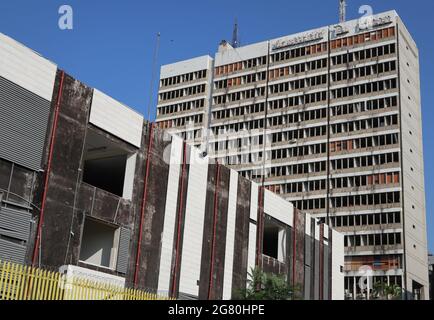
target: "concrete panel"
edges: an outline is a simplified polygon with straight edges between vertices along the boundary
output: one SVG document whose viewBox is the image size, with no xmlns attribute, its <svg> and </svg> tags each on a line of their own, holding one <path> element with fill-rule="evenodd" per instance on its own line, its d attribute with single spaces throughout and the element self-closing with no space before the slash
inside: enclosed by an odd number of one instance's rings
<svg viewBox="0 0 434 320">
<path fill-rule="evenodd" d="M 249 59 L 267 55 L 268 43 L 266 41 L 258 43 L 249 45 L 233 49 L 229 47 L 215 54 L 215 66 L 219 66 L 228 64 Z"/>
<path fill-rule="evenodd" d="M 182 139 L 176 136 L 172 136 L 172 140 L 170 157 L 171 161 L 169 169 L 168 186 L 166 198 L 166 203 L 162 238 L 160 262 L 160 269 L 158 283 L 158 291 L 163 292 L 168 292 L 170 288 L 171 269 L 171 265 L 173 253 L 173 243 L 177 210 L 179 182 L 181 171 L 180 165 L 182 158 L 183 143 Z"/>
<path fill-rule="evenodd" d="M 184 233 L 184 244 L 182 254 L 182 264 L 180 270 L 180 280 L 179 291 L 185 293 L 197 296 L 199 292 L 198 283 L 200 279 L 200 265 L 202 250 L 202 244 L 205 206 L 207 185 L 208 165 L 209 160 L 208 157 L 201 159 L 197 150 L 191 150 L 192 155 L 198 153 L 194 156 L 194 160 L 190 164 L 190 168 L 187 193 L 186 210 Z"/>
<path fill-rule="evenodd" d="M 332 239 L 333 243 L 332 252 L 332 275 L 331 284 L 332 288 L 331 289 L 332 295 L 331 300 L 344 300 L 345 296 L 344 291 L 344 274 L 341 269 L 344 265 L 344 235 L 332 229 Z"/>
<path fill-rule="evenodd" d="M 140 147 L 141 143 L 143 124 L 143 116 L 103 93 L 95 89 L 93 95 L 92 104 L 89 122 L 123 140 L 137 147 Z"/>
<path fill-rule="evenodd" d="M 210 69 L 213 59 L 208 55 L 202 56 L 166 65 L 161 66 L 160 78 L 162 79 L 184 74 L 192 72 L 200 71 L 201 70 Z"/>
<path fill-rule="evenodd" d="M 233 270 L 234 256 L 236 220 L 237 203 L 238 187 L 238 182 L 239 176 L 237 172 L 231 169 L 230 176 L 229 199 L 228 207 L 227 230 L 226 238 L 225 261 L 224 273 L 223 288 L 223 299 L 227 300 L 231 299 L 232 295 L 232 284 Z"/>
<path fill-rule="evenodd" d="M 18 42 L 1 33 L 0 34 L 0 76 L 5 78 L 24 88 L 49 101 L 52 100 L 53 91 L 57 68 L 55 64 L 43 58 L 37 53 Z"/>
<path fill-rule="evenodd" d="M 291 203 L 270 191 L 268 190 L 264 190 L 264 212 L 270 216 L 278 220 L 287 225 L 292 226 L 293 222 L 294 207 Z"/>
<path fill-rule="evenodd" d="M 252 182 L 251 185 L 250 205 L 250 219 L 254 221 L 257 221 L 258 209 L 259 189 L 259 185 L 256 183 Z"/>
<path fill-rule="evenodd" d="M 254 223 L 249 223 L 249 236 L 248 253 L 248 257 L 247 272 L 251 274 L 251 270 L 255 268 L 256 248 L 256 239 L 257 227 Z"/>
<path fill-rule="evenodd" d="M 238 176 L 236 219 L 235 243 L 234 254 L 233 270 L 232 291 L 233 298 L 237 296 L 239 292 L 245 285 L 247 279 L 249 236 L 250 196 L 251 182 L 241 176 Z"/>
</svg>

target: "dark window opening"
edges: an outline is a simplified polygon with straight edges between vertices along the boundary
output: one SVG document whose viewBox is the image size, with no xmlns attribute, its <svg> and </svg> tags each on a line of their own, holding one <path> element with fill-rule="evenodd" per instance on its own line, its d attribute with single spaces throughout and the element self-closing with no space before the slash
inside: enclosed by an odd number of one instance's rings
<svg viewBox="0 0 434 320">
<path fill-rule="evenodd" d="M 268 219 L 267 218 L 264 224 L 263 249 L 263 254 L 267 256 L 271 257 L 282 262 L 284 262 L 286 254 L 286 248 L 285 244 L 286 238 L 286 234 L 285 229 L 276 223 Z"/>
<path fill-rule="evenodd" d="M 87 183 L 93 186 L 119 196 L 129 197 L 126 193 L 130 194 L 132 190 L 126 190 L 132 188 L 132 185 L 125 188 L 123 183 L 126 181 L 132 182 L 131 175 L 134 175 L 135 158 L 131 161 L 132 157 L 126 151 L 122 149 L 105 137 L 91 130 L 90 129 L 86 140 L 83 173 L 83 182 Z M 128 173 L 128 179 L 126 179 L 126 170 Z"/>
</svg>

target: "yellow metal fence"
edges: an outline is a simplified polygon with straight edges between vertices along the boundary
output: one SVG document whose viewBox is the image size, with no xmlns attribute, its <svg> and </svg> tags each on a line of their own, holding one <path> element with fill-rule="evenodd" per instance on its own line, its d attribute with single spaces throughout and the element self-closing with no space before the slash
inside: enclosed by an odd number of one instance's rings
<svg viewBox="0 0 434 320">
<path fill-rule="evenodd" d="M 126 288 L 107 283 L 99 282 L 92 280 L 74 277 L 69 278 L 65 275 L 58 272 L 53 272 L 29 266 L 25 266 L 9 262 L 4 262 L 0 261 L 0 300 L 169 300 L 170 298 L 139 290 Z"/>
</svg>

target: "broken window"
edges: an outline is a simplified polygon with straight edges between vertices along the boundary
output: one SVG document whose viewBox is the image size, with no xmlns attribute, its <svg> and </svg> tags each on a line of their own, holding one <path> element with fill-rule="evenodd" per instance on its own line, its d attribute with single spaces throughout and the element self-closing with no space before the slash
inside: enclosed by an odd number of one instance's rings
<svg viewBox="0 0 434 320">
<path fill-rule="evenodd" d="M 286 232 L 284 228 L 280 225 L 269 218 L 266 218 L 264 224 L 263 247 L 263 254 L 278 260 L 285 263 L 286 253 Z"/>
<path fill-rule="evenodd" d="M 86 138 L 83 171 L 83 182 L 87 183 L 98 188 L 127 199 L 131 199 L 133 187 L 136 159 L 136 153 L 131 154 L 118 146 L 115 142 L 111 141 L 102 134 L 100 134 L 90 129 Z"/>
<path fill-rule="evenodd" d="M 84 262 L 84 263 L 107 268 L 114 269 L 116 268 L 118 246 L 119 244 L 119 239 L 120 229 L 116 227 L 90 218 L 85 219 L 80 252 L 80 261 Z"/>
</svg>

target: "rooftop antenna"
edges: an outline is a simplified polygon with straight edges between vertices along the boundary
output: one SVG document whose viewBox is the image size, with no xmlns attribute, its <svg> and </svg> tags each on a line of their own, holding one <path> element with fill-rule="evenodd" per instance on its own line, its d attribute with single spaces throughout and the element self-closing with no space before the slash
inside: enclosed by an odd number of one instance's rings
<svg viewBox="0 0 434 320">
<path fill-rule="evenodd" d="M 339 6 L 339 23 L 344 23 L 346 20 L 346 0 L 339 0 L 340 5 Z"/>
<path fill-rule="evenodd" d="M 150 86 L 150 90 L 149 94 L 150 94 L 148 109 L 148 121 L 151 121 L 150 115 L 152 106 L 154 90 L 154 85 L 156 74 L 156 70 L 158 57 L 160 42 L 160 36 L 161 36 L 160 32 L 158 32 L 156 38 L 156 44 L 155 44 L 153 60 L 152 67 L 152 72 Z"/>
<path fill-rule="evenodd" d="M 239 47 L 239 43 L 238 26 L 237 19 L 235 19 L 234 27 L 233 32 L 232 43 L 232 47 L 235 48 Z"/>
</svg>

